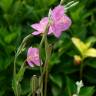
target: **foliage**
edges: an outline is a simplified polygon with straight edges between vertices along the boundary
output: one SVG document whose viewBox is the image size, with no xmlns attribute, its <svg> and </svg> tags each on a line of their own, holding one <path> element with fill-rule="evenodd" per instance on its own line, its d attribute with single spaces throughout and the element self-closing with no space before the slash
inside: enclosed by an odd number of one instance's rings
<svg viewBox="0 0 96 96">
<path fill-rule="evenodd" d="M 53 37 L 49 37 L 49 42 L 56 42 L 53 46 L 54 50 L 49 63 L 49 73 L 48 86 L 48 96 L 70 96 L 75 93 L 76 89 L 76 87 L 75 82 L 79 80 L 79 78 L 80 64 L 76 64 L 74 60 L 74 55 L 82 56 L 80 52 L 82 51 L 82 55 L 84 52 L 87 57 L 88 58 L 84 58 L 83 63 L 83 77 L 84 85 L 85 87 L 81 89 L 80 96 L 95 96 L 96 92 L 96 75 L 95 77 L 96 71 L 96 50 L 92 48 L 96 48 L 96 30 L 95 32 L 96 26 L 96 19 L 95 14 L 96 16 L 96 10 L 95 6 L 96 2 L 95 0 L 80 0 L 78 5 L 68 10 L 67 14 L 68 13 L 72 20 L 72 25 L 70 29 L 66 32 L 63 33 L 59 40 L 58 40 Z M 29 26 L 33 23 L 37 22 L 43 17 L 47 15 L 49 8 L 53 8 L 54 6 L 59 4 L 59 0 L 0 0 L 0 96 L 10 96 L 10 94 L 14 96 L 13 89 L 12 90 L 13 70 L 13 63 L 15 54 L 17 49 L 25 36 L 33 32 L 32 28 Z M 28 67 L 24 73 L 20 73 L 24 75 L 24 78 L 20 78 L 22 79 L 22 82 L 20 82 L 21 86 L 21 89 L 20 89 L 22 96 L 27 96 L 30 91 L 30 82 L 29 82 L 33 75 L 39 75 L 39 71 L 38 68 L 34 68 L 30 69 Z M 17 72 L 23 62 L 26 58 L 26 53 L 27 49 L 30 45 L 34 46 L 38 46 L 39 42 L 41 38 L 39 37 L 32 37 L 32 39 L 28 43 L 24 52 L 19 57 L 16 64 L 17 64 Z M 86 53 L 79 48 L 80 47 L 84 47 L 81 45 L 83 44 L 78 42 L 78 43 L 74 44 L 72 40 L 73 40 L 72 37 L 79 38 L 81 42 L 86 45 L 88 49 Z M 71 0 L 64 0 L 66 5 L 66 3 Z M 44 54 L 42 54 L 43 59 L 44 58 Z M 86 49 L 85 47 L 84 50 Z"/>
</svg>

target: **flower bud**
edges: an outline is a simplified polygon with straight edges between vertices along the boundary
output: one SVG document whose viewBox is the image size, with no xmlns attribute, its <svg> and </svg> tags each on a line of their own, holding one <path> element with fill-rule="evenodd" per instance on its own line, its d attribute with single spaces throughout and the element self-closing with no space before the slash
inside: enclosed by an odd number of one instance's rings
<svg viewBox="0 0 96 96">
<path fill-rule="evenodd" d="M 81 57 L 79 55 L 75 55 L 74 58 L 74 62 L 77 66 L 78 65 L 81 63 Z"/>
<path fill-rule="evenodd" d="M 33 75 L 31 80 L 31 84 L 32 94 L 36 94 L 36 92 L 38 88 L 39 84 L 38 79 L 36 75 Z"/>
</svg>

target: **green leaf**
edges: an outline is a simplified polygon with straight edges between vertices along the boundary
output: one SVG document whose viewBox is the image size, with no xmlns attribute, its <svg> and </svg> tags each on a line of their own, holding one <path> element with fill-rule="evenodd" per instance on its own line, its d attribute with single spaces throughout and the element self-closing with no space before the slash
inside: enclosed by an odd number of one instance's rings
<svg viewBox="0 0 96 96">
<path fill-rule="evenodd" d="M 76 86 L 74 81 L 67 77 L 66 78 L 66 87 L 68 96 L 70 96 L 75 93 L 76 93 Z"/>
<path fill-rule="evenodd" d="M 96 68 L 96 60 L 92 60 L 88 62 L 87 65 L 93 68 Z"/>
<path fill-rule="evenodd" d="M 0 96 L 4 96 L 5 91 L 4 90 L 0 90 Z"/>
<path fill-rule="evenodd" d="M 72 40 L 73 44 L 74 44 L 83 56 L 84 52 L 84 51 L 88 50 L 87 49 L 86 43 L 85 45 L 80 39 L 73 37 Z"/>
<path fill-rule="evenodd" d="M 20 69 L 18 73 L 16 74 L 16 78 L 17 82 L 20 82 L 22 79 L 26 68 L 24 66 L 24 64 L 23 64 Z"/>
<path fill-rule="evenodd" d="M 90 67 L 90 71 L 88 68 L 88 71 L 85 73 L 84 78 L 89 82 L 91 83 L 89 84 L 93 84 L 96 85 L 96 74 L 95 76 L 96 72 L 96 69 L 91 68 L 93 69 L 91 69 Z"/>
<path fill-rule="evenodd" d="M 58 75 L 50 75 L 50 78 L 54 84 L 56 84 L 60 89 L 62 86 L 62 78 Z"/>
<path fill-rule="evenodd" d="M 3 11 L 7 12 L 11 6 L 11 5 L 13 1 L 14 0 L 0 0 L 0 5 L 3 10 Z"/>
<path fill-rule="evenodd" d="M 10 33 L 12 34 L 8 34 L 4 39 L 6 43 L 10 43 L 14 40 L 16 39 L 17 34 L 15 33 Z"/>
<path fill-rule="evenodd" d="M 14 10 L 13 13 L 14 17 L 20 10 L 21 7 L 22 9 L 22 4 L 20 0 L 18 0 L 14 3 L 13 10 Z"/>
<path fill-rule="evenodd" d="M 32 91 L 30 87 L 30 79 L 26 77 L 26 78 L 23 79 L 21 84 L 22 90 L 21 95 L 23 96 L 27 96 L 27 95 L 30 91 L 32 94 L 31 90 Z M 31 95 L 30 94 L 30 96 L 31 96 Z"/>
<path fill-rule="evenodd" d="M 95 90 L 94 87 L 85 87 L 81 88 L 79 96 L 93 96 Z"/>
<path fill-rule="evenodd" d="M 52 93 L 53 95 L 51 96 L 61 96 L 59 95 L 61 90 L 61 89 L 55 86 L 52 86 Z"/>
<path fill-rule="evenodd" d="M 84 54 L 85 57 L 96 57 L 96 49 L 92 48 L 89 48 Z"/>
<path fill-rule="evenodd" d="M 82 16 L 84 12 L 84 4 L 80 4 L 82 5 L 78 4 L 79 6 L 78 5 L 76 9 L 78 10 L 73 11 L 69 12 L 71 13 L 72 20 L 77 21 L 81 20 L 79 19 L 83 20 L 83 16 Z"/>
<path fill-rule="evenodd" d="M 61 65 L 62 63 L 62 67 L 59 69 L 63 70 L 64 74 L 71 74 L 77 72 L 75 71 L 79 71 L 79 66 L 77 66 L 75 65 L 73 60 L 69 60 L 69 57 L 68 59 L 65 57 L 63 57 L 64 62 L 62 61 Z M 59 64 L 59 66 L 60 66 L 60 65 Z"/>
<path fill-rule="evenodd" d="M 14 92 L 15 96 L 17 92 L 16 87 L 17 85 L 16 78 L 13 78 L 12 83 L 12 88 Z"/>
<path fill-rule="evenodd" d="M 88 39 L 86 43 L 86 44 L 88 48 L 91 47 L 92 47 L 92 46 L 96 41 L 96 37 L 93 36 L 89 38 Z"/>
</svg>

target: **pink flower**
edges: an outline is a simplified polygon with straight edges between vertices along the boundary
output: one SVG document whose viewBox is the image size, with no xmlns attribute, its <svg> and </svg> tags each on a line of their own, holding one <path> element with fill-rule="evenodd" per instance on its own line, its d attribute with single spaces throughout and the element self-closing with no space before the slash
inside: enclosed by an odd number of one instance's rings
<svg viewBox="0 0 96 96">
<path fill-rule="evenodd" d="M 34 48 L 30 47 L 28 50 L 27 57 L 27 61 L 30 67 L 34 67 L 36 64 L 36 66 L 40 66 L 40 62 L 39 53 L 39 49 L 38 48 Z"/>
<path fill-rule="evenodd" d="M 38 30 L 32 33 L 34 35 L 38 35 L 44 33 L 46 27 L 48 23 L 48 17 L 43 17 L 45 18 L 41 19 L 42 20 L 38 23 L 32 24 L 31 27 L 36 30 Z M 49 28 L 49 30 L 48 34 L 50 34 L 52 31 L 53 30 Z"/>
<path fill-rule="evenodd" d="M 64 6 L 60 5 L 59 5 L 52 10 L 51 19 L 52 19 L 51 22 L 49 29 L 48 35 L 49 34 L 53 34 L 58 38 L 61 36 L 62 32 L 67 30 L 67 28 L 68 30 L 71 25 L 71 20 L 65 13 Z M 48 22 L 48 17 L 43 18 L 39 23 L 37 23 L 32 25 L 32 28 L 36 30 L 38 31 L 36 31 L 31 34 L 36 35 L 43 33 L 44 33 L 46 26 Z"/>
<path fill-rule="evenodd" d="M 53 32 L 53 33 L 57 38 L 61 36 L 62 32 L 67 30 L 67 28 L 68 30 L 71 25 L 71 20 L 65 13 L 64 7 L 65 6 L 59 5 L 53 9 L 52 12 L 52 17 L 51 17 L 53 22 L 52 27 L 51 25 Z"/>
<path fill-rule="evenodd" d="M 65 13 L 64 6 L 59 5 L 55 7 L 52 11 L 52 19 L 58 20 L 63 16 L 64 16 Z"/>
</svg>

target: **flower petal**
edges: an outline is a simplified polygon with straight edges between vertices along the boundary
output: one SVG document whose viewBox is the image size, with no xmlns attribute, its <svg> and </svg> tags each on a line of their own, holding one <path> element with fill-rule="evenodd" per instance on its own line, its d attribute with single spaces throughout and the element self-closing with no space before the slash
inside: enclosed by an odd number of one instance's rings
<svg viewBox="0 0 96 96">
<path fill-rule="evenodd" d="M 35 31 L 31 34 L 36 35 L 38 35 L 42 32 Z"/>
<path fill-rule="evenodd" d="M 28 50 L 27 57 L 27 61 L 29 65 L 29 66 L 34 67 L 36 64 L 36 66 L 40 66 L 40 62 L 39 53 L 39 49 L 38 48 L 34 48 L 30 47 Z"/>
<path fill-rule="evenodd" d="M 55 22 L 54 21 L 53 27 L 52 27 L 54 32 L 58 33 L 58 32 L 62 33 L 61 32 L 66 30 L 69 29 L 70 25 L 71 27 L 71 19 L 67 16 L 63 16 L 59 21 Z"/>
<path fill-rule="evenodd" d="M 55 37 L 59 38 L 60 37 L 62 32 L 57 30 L 54 32 L 52 33 L 56 36 Z"/>
<path fill-rule="evenodd" d="M 53 33 L 52 27 L 50 25 L 48 34 L 49 36 L 52 32 Z"/>
<path fill-rule="evenodd" d="M 32 24 L 31 27 L 36 30 L 38 31 L 42 31 L 42 26 L 38 23 L 34 24 Z"/>
<path fill-rule="evenodd" d="M 43 25 L 47 25 L 48 21 L 48 17 L 45 17 L 41 19 L 40 24 Z"/>
<path fill-rule="evenodd" d="M 52 18 L 55 20 L 57 20 L 61 18 L 64 14 L 64 6 L 59 5 L 53 9 L 52 12 Z"/>
<path fill-rule="evenodd" d="M 31 61 L 27 60 L 28 63 L 30 67 L 34 67 L 34 65 Z"/>
<path fill-rule="evenodd" d="M 38 48 L 34 48 L 30 47 L 28 50 L 27 57 L 27 61 L 29 65 L 33 66 L 33 64 L 39 66 L 40 66 L 40 62 L 39 53 L 39 49 Z"/>
<path fill-rule="evenodd" d="M 39 54 L 39 49 L 37 48 L 33 48 L 33 52 L 34 50 L 33 55 L 33 60 L 34 64 L 39 65 L 40 65 L 40 61 Z"/>
<path fill-rule="evenodd" d="M 33 51 L 32 52 L 32 48 L 31 46 L 28 50 L 27 55 L 27 57 L 31 56 Z"/>
<path fill-rule="evenodd" d="M 65 26 L 60 28 L 64 31 L 68 29 L 70 28 L 68 27 L 70 27 L 72 22 L 70 18 L 68 16 L 64 15 L 61 19 L 61 23 L 65 24 L 63 25 Z"/>
</svg>

